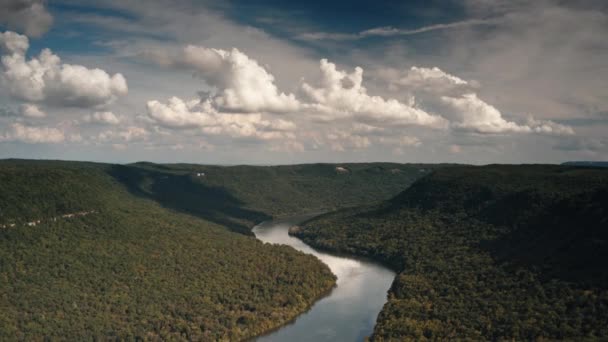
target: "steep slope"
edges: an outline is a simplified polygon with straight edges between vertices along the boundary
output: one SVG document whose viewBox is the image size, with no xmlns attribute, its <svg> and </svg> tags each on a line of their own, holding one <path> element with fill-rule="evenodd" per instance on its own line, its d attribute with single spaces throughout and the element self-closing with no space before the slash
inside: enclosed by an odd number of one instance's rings
<svg viewBox="0 0 608 342">
<path fill-rule="evenodd" d="M 608 173 L 605 169 L 579 168 L 560 166 L 494 166 L 460 167 L 438 170 L 417 182 L 404 192 L 382 205 L 339 211 L 310 221 L 296 235 L 317 247 L 368 256 L 385 262 L 400 272 L 390 290 L 388 302 L 379 316 L 372 340 L 469 339 L 497 340 L 504 339 L 526 340 L 533 339 L 574 339 L 608 337 L 608 271 L 605 266 L 608 261 Z"/>
<path fill-rule="evenodd" d="M 0 340 L 85 339 L 141 339 L 238 340 L 253 336 L 287 322 L 332 288 L 335 280 L 328 268 L 317 259 L 284 246 L 265 245 L 253 238 L 231 232 L 224 227 L 204 219 L 170 210 L 143 196 L 135 196 L 112 176 L 115 165 L 63 162 L 1 161 L 0 170 Z"/>
<path fill-rule="evenodd" d="M 114 166 L 111 171 L 112 175 L 123 183 L 135 194 L 153 199 L 166 207 L 196 215 L 228 227 L 248 235 L 253 224 L 270 217 L 297 214 L 305 212 L 322 211 L 377 202 L 392 197 L 434 168 L 446 167 L 443 165 L 427 165 L 380 163 L 348 164 L 315 164 L 284 166 L 218 166 L 183 164 L 169 164 L 138 163 L 134 164 Z"/>
</svg>

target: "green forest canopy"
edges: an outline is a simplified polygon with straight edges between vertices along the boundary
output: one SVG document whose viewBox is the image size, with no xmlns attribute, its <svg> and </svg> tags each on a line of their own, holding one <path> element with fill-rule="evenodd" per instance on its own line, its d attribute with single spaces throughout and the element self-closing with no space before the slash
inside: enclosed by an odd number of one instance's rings
<svg viewBox="0 0 608 342">
<path fill-rule="evenodd" d="M 565 339 L 574 340 L 604 338 L 608 336 L 608 170 L 602 169 L 549 166 L 509 166 L 492 165 L 481 167 L 458 167 L 441 169 L 422 179 L 391 200 L 378 205 L 343 210 L 314 219 L 296 234 L 311 245 L 326 249 L 371 257 L 390 265 L 399 273 L 389 293 L 389 299 L 379 316 L 372 339 L 376 341 L 395 340 L 452 339 L 498 340 Z"/>
<path fill-rule="evenodd" d="M 348 172 L 337 174 L 335 165 L 326 164 L 272 167 L 135 164 L 125 165 L 51 161 L 0 160 L 0 228 L 0 268 L 0 340 L 68 337 L 75 339 L 106 338 L 146 338 L 222 340 L 236 340 L 254 336 L 292 319 L 333 286 L 335 279 L 327 267 L 315 258 L 286 247 L 266 245 L 249 236 L 252 224 L 273 216 L 336 208 L 389 198 L 424 174 L 417 165 L 381 164 L 347 164 Z M 61 216 L 83 212 L 92 214 L 67 218 Z"/>
</svg>

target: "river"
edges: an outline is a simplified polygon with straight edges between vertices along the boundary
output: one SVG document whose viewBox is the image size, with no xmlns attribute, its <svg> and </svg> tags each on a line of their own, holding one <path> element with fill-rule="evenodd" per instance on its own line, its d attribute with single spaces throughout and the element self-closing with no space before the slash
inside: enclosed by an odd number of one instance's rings
<svg viewBox="0 0 608 342">
<path fill-rule="evenodd" d="M 329 295 L 316 302 L 309 311 L 298 316 L 295 321 L 267 335 L 259 337 L 255 341 L 286 341 L 290 342 L 307 341 L 363 341 L 365 337 L 371 335 L 377 316 L 387 299 L 387 292 L 395 276 L 394 272 L 376 263 L 324 253 L 315 250 L 297 238 L 288 235 L 288 228 L 306 218 L 302 216 L 286 219 L 263 222 L 254 228 L 253 232 L 258 239 L 264 242 L 289 245 L 297 250 L 314 255 L 327 265 L 337 277 L 337 285 Z"/>
</svg>

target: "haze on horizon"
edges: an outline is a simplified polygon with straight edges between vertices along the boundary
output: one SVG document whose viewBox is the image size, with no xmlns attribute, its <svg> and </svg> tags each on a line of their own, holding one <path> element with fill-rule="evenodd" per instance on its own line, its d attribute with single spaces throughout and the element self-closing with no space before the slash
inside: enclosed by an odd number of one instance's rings
<svg viewBox="0 0 608 342">
<path fill-rule="evenodd" d="M 0 158 L 41 158 L 122 162 L 139 160 L 217 164 L 276 164 L 341 161 L 450 162 L 469 163 L 553 163 L 571 160 L 604 160 L 608 158 L 608 22 L 608 3 L 597 0 L 571 2 L 557 1 L 490 0 L 381 2 L 349 1 L 290 3 L 273 0 L 227 1 L 152 0 L 148 1 L 0 0 Z"/>
</svg>

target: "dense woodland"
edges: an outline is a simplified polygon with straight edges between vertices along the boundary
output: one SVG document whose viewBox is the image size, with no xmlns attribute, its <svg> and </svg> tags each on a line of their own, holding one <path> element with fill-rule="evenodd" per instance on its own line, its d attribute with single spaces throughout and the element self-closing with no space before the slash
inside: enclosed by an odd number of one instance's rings
<svg viewBox="0 0 608 342">
<path fill-rule="evenodd" d="M 72 163 L 2 162 L 0 166 L 1 224 L 15 223 L 13 227 L 0 229 L 0 340 L 40 340 L 46 337 L 80 340 L 96 338 L 149 338 L 209 340 L 237 340 L 259 334 L 291 319 L 334 286 L 335 279 L 327 267 L 317 259 L 284 246 L 265 245 L 253 238 L 232 232 L 224 227 L 200 218 L 164 208 L 154 201 L 133 195 L 111 176 L 107 165 Z M 44 219 L 91 208 L 98 212 L 86 216 L 53 220 Z M 31 220 L 42 220 L 37 226 L 23 225 Z"/>
<path fill-rule="evenodd" d="M 325 249 L 367 256 L 382 261 L 399 272 L 389 293 L 389 299 L 379 316 L 372 339 L 378 341 L 469 339 L 480 340 L 540 340 L 544 339 L 591 340 L 608 338 L 608 199 L 608 169 L 561 166 L 492 166 L 481 167 L 457 167 L 440 169 L 425 177 L 391 200 L 379 205 L 342 210 L 309 221 L 297 234 L 309 244 Z"/>
<path fill-rule="evenodd" d="M 271 217 L 277 217 L 299 213 L 334 210 L 338 208 L 368 204 L 388 199 L 397 194 L 416 180 L 435 169 L 445 167 L 449 165 L 430 165 L 383 163 L 341 164 L 316 164 L 277 166 L 218 166 L 183 164 L 173 164 L 163 165 L 148 163 L 136 163 L 130 165 L 113 167 L 111 173 L 130 188 L 133 193 L 149 197 L 167 207 L 201 216 L 245 234 L 249 233 L 253 223 Z"/>
<path fill-rule="evenodd" d="M 335 165 L 326 164 L 278 167 L 163 165 L 144 163 L 121 165 L 50 161 L 0 160 L 0 340 L 37 340 L 69 337 L 74 340 L 116 338 L 126 339 L 147 338 L 210 340 L 238 340 L 257 335 L 293 318 L 334 286 L 335 279 L 327 267 L 315 258 L 286 247 L 266 245 L 249 236 L 252 223 L 275 216 L 375 202 L 389 198 L 428 172 L 426 166 L 389 164 L 359 164 L 342 166 L 348 171 L 337 172 Z M 80 212 L 92 212 L 86 216 L 62 217 Z"/>
<path fill-rule="evenodd" d="M 251 237 L 252 224 L 274 216 L 338 209 L 309 222 L 297 235 L 316 247 L 371 257 L 399 271 L 376 325 L 372 340 L 471 339 L 595 339 L 608 337 L 608 232 L 608 170 L 590 167 L 560 166 L 500 166 L 470 167 L 449 165 L 355 164 L 324 164 L 268 167 L 138 163 L 127 165 L 64 162 L 8 160 L 0 163 L 0 340 L 38 340 L 47 337 L 149 339 L 239 340 L 260 334 L 295 317 L 334 286 L 335 279 L 326 266 L 314 258 L 285 247 L 266 245 Z M 82 216 L 64 217 L 72 213 L 90 213 Z"/>
</svg>

